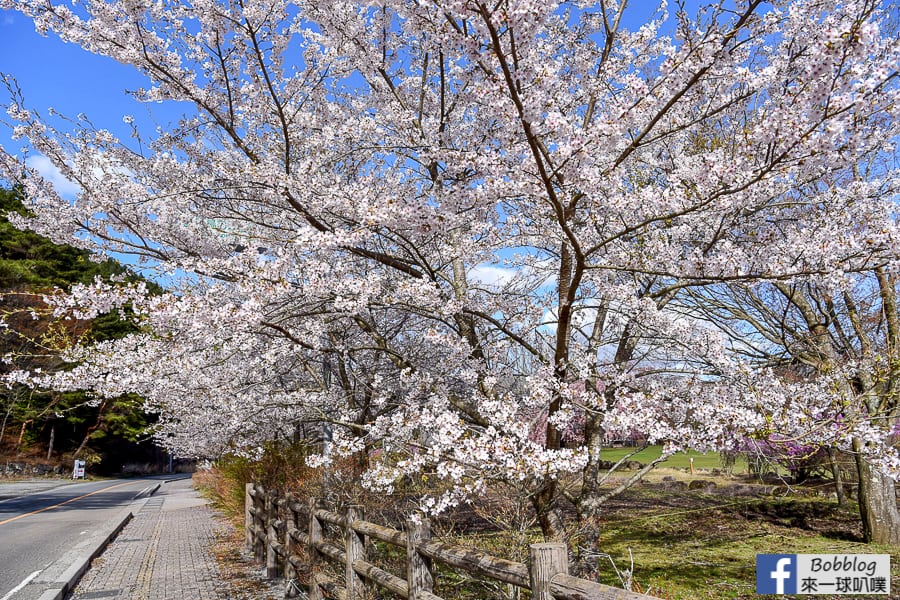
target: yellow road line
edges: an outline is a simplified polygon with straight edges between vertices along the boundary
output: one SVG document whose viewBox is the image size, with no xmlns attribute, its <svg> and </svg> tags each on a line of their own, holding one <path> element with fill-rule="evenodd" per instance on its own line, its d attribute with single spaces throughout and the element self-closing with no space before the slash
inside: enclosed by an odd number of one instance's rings
<svg viewBox="0 0 900 600">
<path fill-rule="evenodd" d="M 105 491 L 134 483 L 129 481 L 104 488 L 70 499 L 60 503 L 37 510 L 4 520 L 0 522 L 0 526 L 1 526 L 14 521 L 59 507 L 96 494 Z"/>
</svg>

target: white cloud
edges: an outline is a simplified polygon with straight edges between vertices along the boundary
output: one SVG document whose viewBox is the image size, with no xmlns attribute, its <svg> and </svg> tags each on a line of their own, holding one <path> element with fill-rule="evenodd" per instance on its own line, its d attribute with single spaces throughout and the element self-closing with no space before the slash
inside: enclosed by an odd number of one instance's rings
<svg viewBox="0 0 900 600">
<path fill-rule="evenodd" d="M 469 269 L 468 277 L 471 282 L 480 284 L 490 290 L 500 289 L 516 281 L 516 287 L 536 293 L 547 291 L 548 289 L 556 286 L 557 277 L 552 271 L 540 272 L 532 266 L 521 266 L 514 268 L 507 268 L 488 263 L 482 263 Z"/>
<path fill-rule="evenodd" d="M 31 156 L 26 159 L 26 165 L 35 170 L 46 180 L 50 182 L 60 196 L 68 198 L 74 197 L 82 189 L 77 184 L 67 179 L 57 167 L 46 156 L 40 155 Z"/>
<path fill-rule="evenodd" d="M 491 288 L 496 288 L 503 287 L 515 278 L 517 274 L 516 270 L 504 268 L 488 264 L 481 264 L 469 269 L 468 274 L 470 280 L 480 283 Z"/>
</svg>

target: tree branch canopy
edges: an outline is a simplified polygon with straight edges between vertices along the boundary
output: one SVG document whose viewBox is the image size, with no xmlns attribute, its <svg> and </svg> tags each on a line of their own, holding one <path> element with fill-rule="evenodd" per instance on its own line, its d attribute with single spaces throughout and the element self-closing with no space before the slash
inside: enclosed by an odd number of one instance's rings
<svg viewBox="0 0 900 600">
<path fill-rule="evenodd" d="M 176 126 L 134 131 L 128 140 L 79 120 L 66 122 L 30 109 L 12 83 L 3 122 L 77 185 L 79 192 L 65 197 L 16 155 L 0 152 L 0 172 L 27 197 L 27 212 L 10 217 L 16 225 L 107 255 L 134 253 L 168 290 L 155 296 L 126 281 L 78 286 L 55 300 L 58 313 L 84 317 L 128 304 L 142 330 L 124 338 L 71 349 L 81 366 L 53 376 L 19 372 L 16 379 L 40 388 L 89 389 L 101 396 L 137 392 L 161 412 L 160 438 L 183 455 L 255 450 L 270 440 L 292 438 L 302 425 L 331 423 L 334 438 L 320 464 L 342 454 L 383 452 L 363 477 L 368 486 L 388 490 L 398 478 L 427 469 L 448 484 L 430 506 L 439 511 L 494 481 L 527 482 L 542 524 L 552 529 L 558 475 L 597 472 L 588 439 L 638 432 L 667 451 L 724 449 L 773 435 L 847 448 L 863 435 L 868 459 L 886 474 L 900 476 L 900 461 L 890 443 L 897 409 L 864 410 L 852 382 L 861 357 L 897 353 L 896 279 L 897 249 L 898 42 L 877 2 L 718 3 L 697 14 L 659 12 L 650 22 L 624 3 L 505 2 L 343 2 L 331 1 L 62 3 L 0 0 L 33 20 L 38 29 L 135 68 L 152 82 L 134 95 L 147 103 L 180 101 L 191 108 Z M 884 306 L 887 337 L 870 329 L 874 305 Z M 829 369 L 808 368 L 828 355 Z"/>
</svg>

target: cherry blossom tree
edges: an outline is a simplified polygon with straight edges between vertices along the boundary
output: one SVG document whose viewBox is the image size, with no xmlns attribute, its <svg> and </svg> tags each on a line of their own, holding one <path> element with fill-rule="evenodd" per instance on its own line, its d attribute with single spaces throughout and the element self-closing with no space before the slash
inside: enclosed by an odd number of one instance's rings
<svg viewBox="0 0 900 600">
<path fill-rule="evenodd" d="M 698 291 L 692 290 L 689 310 L 703 314 L 734 340 L 736 350 L 758 366 L 788 375 L 802 386 L 822 387 L 821 380 L 827 382 L 822 396 L 830 400 L 823 403 L 815 420 L 818 430 L 798 432 L 774 423 L 769 430 L 777 435 L 789 434 L 782 445 L 792 444 L 797 434 L 812 444 L 805 452 L 836 447 L 852 452 L 856 463 L 859 485 L 859 505 L 865 540 L 888 544 L 900 544 L 900 514 L 898 510 L 894 479 L 888 475 L 894 467 L 878 468 L 880 461 L 897 459 L 888 449 L 896 443 L 900 427 L 897 391 L 898 364 L 896 354 L 900 348 L 900 323 L 898 319 L 896 274 L 879 267 L 870 272 L 850 275 L 839 285 L 828 285 L 816 280 L 768 283 L 751 286 L 733 284 L 724 289 Z"/>
<path fill-rule="evenodd" d="M 573 500 L 582 516 L 596 515 L 604 499 L 600 442 L 606 430 L 641 431 L 669 453 L 685 448 L 720 448 L 765 429 L 773 413 L 807 425 L 833 397 L 825 385 L 793 387 L 742 359 L 718 330 L 669 306 L 687 291 L 733 282 L 792 282 L 810 276 L 839 285 L 842 274 L 894 268 L 898 238 L 893 206 L 897 174 L 886 166 L 855 178 L 860 166 L 892 154 L 896 135 L 898 42 L 880 31 L 884 17 L 875 1 L 723 2 L 691 14 L 662 7 L 636 28 L 625 2 L 478 1 L 116 2 L 59 3 L 0 0 L 32 18 L 37 28 L 139 69 L 151 83 L 133 94 L 148 103 L 178 101 L 191 107 L 178 124 L 120 139 L 80 118 L 72 125 L 30 110 L 12 83 L 6 123 L 81 188 L 72 203 L 9 151 L 2 152 L 3 173 L 26 190 L 34 217 L 17 219 L 20 226 L 103 253 L 130 253 L 168 282 L 172 293 L 150 297 L 142 287 L 98 283 L 55 298 L 59 311 L 85 317 L 128 303 L 143 330 L 122 340 L 71 350 L 80 367 L 41 381 L 21 372 L 16 379 L 60 389 L 87 388 L 102 396 L 134 391 L 163 414 L 167 443 L 198 454 L 257 447 L 266 440 L 291 438 L 308 423 L 331 423 L 334 440 L 318 462 L 356 452 L 366 463 L 365 484 L 389 491 L 399 477 L 432 468 L 450 491 L 421 500 L 423 509 L 436 512 L 498 480 L 526 486 L 546 537 L 563 537 L 560 502 Z M 565 474 L 583 475 L 580 498 L 559 487 Z M 878 463 L 894 478 L 898 464 L 882 443 Z M 575 426 L 583 443 L 563 442 L 563 431 Z M 864 445 L 884 436 L 859 430 Z"/>
</svg>

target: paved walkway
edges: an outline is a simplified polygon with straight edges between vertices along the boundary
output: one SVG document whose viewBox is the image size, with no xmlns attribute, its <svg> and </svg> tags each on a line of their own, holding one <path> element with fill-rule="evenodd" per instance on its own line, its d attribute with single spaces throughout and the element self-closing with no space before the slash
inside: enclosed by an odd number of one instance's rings
<svg viewBox="0 0 900 600">
<path fill-rule="evenodd" d="M 143 506 L 115 540 L 92 565 L 70 596 L 70 600 L 227 600 L 230 596 L 226 586 L 221 580 L 217 564 L 210 550 L 221 527 L 214 519 L 212 511 L 193 488 L 191 480 L 187 478 L 163 484 Z"/>
</svg>

